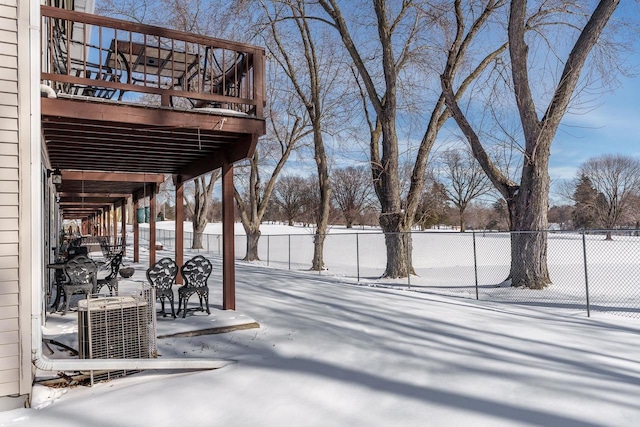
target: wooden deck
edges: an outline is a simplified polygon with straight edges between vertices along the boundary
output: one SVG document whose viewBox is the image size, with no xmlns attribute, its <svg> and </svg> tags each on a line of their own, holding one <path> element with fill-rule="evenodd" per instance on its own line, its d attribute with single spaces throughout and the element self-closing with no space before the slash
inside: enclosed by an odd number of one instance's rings
<svg viewBox="0 0 640 427">
<path fill-rule="evenodd" d="M 48 35 L 42 72 L 42 82 L 49 96 L 41 98 L 42 128 L 51 166 L 58 169 L 164 173 L 179 175 L 185 181 L 252 155 L 259 136 L 266 132 L 263 115 L 264 97 L 264 50 L 252 46 L 83 13 L 42 6 L 43 29 Z"/>
<path fill-rule="evenodd" d="M 154 198 L 163 176 L 171 174 L 176 188 L 176 232 L 181 233 L 183 186 L 185 182 L 222 167 L 223 230 L 226 235 L 223 245 L 223 308 L 235 308 L 235 285 L 233 231 L 233 164 L 253 155 L 259 136 L 266 132 L 263 110 L 265 102 L 265 51 L 259 47 L 157 27 L 41 5 L 42 30 L 47 42 L 42 46 L 41 95 L 42 134 L 49 167 L 62 175 L 62 183 L 57 185 L 58 201 L 62 215 L 83 215 L 82 220 L 116 237 L 110 230 L 109 211 L 123 208 L 130 199 L 136 209 L 141 198 L 150 197 L 152 224 L 154 220 Z M 178 239 L 176 246 L 176 262 L 182 266 L 183 239 Z M 149 262 L 155 262 L 155 245 L 151 245 Z M 112 215 L 114 231 L 118 228 L 116 215 Z M 136 240 L 134 258 L 136 262 L 138 247 Z"/>
</svg>

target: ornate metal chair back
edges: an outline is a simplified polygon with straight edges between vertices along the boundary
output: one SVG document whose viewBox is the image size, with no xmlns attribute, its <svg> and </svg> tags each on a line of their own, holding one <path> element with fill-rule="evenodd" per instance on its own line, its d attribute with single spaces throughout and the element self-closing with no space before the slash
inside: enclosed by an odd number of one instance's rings
<svg viewBox="0 0 640 427">
<path fill-rule="evenodd" d="M 148 269 L 146 273 L 147 278 L 151 285 L 157 289 L 163 291 L 170 290 L 175 282 L 178 271 L 178 265 L 170 258 L 166 257 L 161 259 Z"/>
<path fill-rule="evenodd" d="M 97 267 L 94 261 L 85 256 L 80 255 L 74 258 L 66 263 L 65 268 L 65 272 L 69 278 L 70 284 L 73 285 L 95 284 L 96 278 Z"/>
<path fill-rule="evenodd" d="M 85 256 L 81 255 L 68 261 L 65 265 L 65 272 L 70 280 L 63 285 L 65 297 L 65 307 L 63 315 L 69 310 L 69 306 L 71 295 L 77 292 L 83 292 L 86 296 L 96 291 L 97 283 L 97 266 L 94 261 Z"/>
<path fill-rule="evenodd" d="M 190 259 L 181 267 L 181 273 L 185 281 L 184 286 L 191 288 L 201 288 L 207 286 L 207 281 L 212 271 L 212 263 L 202 255 L 198 255 Z"/>
<path fill-rule="evenodd" d="M 170 258 L 166 257 L 158 261 L 146 271 L 146 275 L 149 282 L 155 289 L 156 293 L 156 298 L 160 299 L 161 303 L 161 309 L 160 313 L 166 316 L 164 308 L 164 299 L 169 299 L 172 317 L 175 318 L 174 299 L 173 291 L 172 287 L 175 281 L 178 271 L 178 267 L 175 261 Z"/>
<path fill-rule="evenodd" d="M 123 255 L 121 251 L 117 253 L 113 257 L 110 262 L 110 272 L 108 276 L 104 279 L 111 280 L 117 277 L 122 261 L 123 257 Z"/>
</svg>

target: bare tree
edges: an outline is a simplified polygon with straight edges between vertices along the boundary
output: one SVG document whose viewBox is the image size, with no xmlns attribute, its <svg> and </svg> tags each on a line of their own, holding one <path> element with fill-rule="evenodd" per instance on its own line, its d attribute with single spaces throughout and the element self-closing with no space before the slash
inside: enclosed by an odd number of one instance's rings
<svg viewBox="0 0 640 427">
<path fill-rule="evenodd" d="M 281 176 L 275 187 L 275 201 L 280 208 L 286 219 L 289 226 L 293 226 L 295 221 L 301 214 L 305 201 L 307 187 L 305 178 L 297 176 Z"/>
<path fill-rule="evenodd" d="M 450 201 L 454 204 L 458 211 L 460 232 L 465 232 L 465 212 L 471 201 L 489 193 L 492 189 L 491 184 L 479 163 L 475 159 L 471 153 L 467 150 L 455 149 L 457 150 L 448 149 L 442 155 L 442 176 L 444 177 L 443 190 Z"/>
<path fill-rule="evenodd" d="M 346 228 L 352 228 L 354 222 L 360 215 L 372 195 L 372 185 L 370 173 L 366 167 L 356 167 L 350 166 L 348 167 L 335 169 L 332 173 L 332 189 L 333 199 L 341 212 L 346 224 Z"/>
<path fill-rule="evenodd" d="M 558 225 L 561 230 L 568 230 L 573 228 L 573 219 L 574 207 L 570 205 L 556 205 L 550 207 L 548 217 L 550 223 L 554 223 Z"/>
<path fill-rule="evenodd" d="M 616 154 L 610 154 L 589 159 L 581 165 L 578 171 L 578 175 L 588 179 L 596 193 L 595 199 L 592 206 L 599 224 L 606 229 L 610 230 L 618 226 L 625 213 L 632 205 L 633 200 L 640 192 L 640 161 L 632 157 Z M 606 239 L 611 240 L 611 232 L 607 230 Z"/>
<path fill-rule="evenodd" d="M 258 0 L 264 10 L 273 43 L 267 46 L 274 60 L 279 64 L 291 81 L 293 90 L 305 107 L 312 129 L 313 148 L 318 180 L 318 191 L 320 202 L 314 239 L 314 253 L 312 263 L 312 270 L 320 270 L 324 267 L 323 252 L 325 236 L 327 232 L 330 210 L 331 191 L 328 162 L 324 136 L 327 127 L 326 123 L 339 108 L 340 100 L 334 87 L 340 75 L 341 61 L 335 59 L 339 51 L 334 50 L 332 41 L 324 35 L 321 27 L 307 16 L 307 8 L 314 4 L 304 0 L 292 0 L 272 1 Z"/>
<path fill-rule="evenodd" d="M 424 93 L 436 93 L 433 104 L 421 105 L 420 111 L 429 115 L 428 123 L 416 152 L 407 198 L 402 197 L 399 169 L 398 110 L 403 107 L 401 95 L 410 93 L 415 87 L 415 76 L 419 75 L 418 63 L 428 69 L 426 65 L 437 61 L 432 57 L 427 57 L 427 52 L 439 51 L 430 35 L 438 29 L 442 29 L 444 40 L 448 37 L 447 15 L 452 11 L 448 2 L 394 1 L 372 0 L 374 20 L 360 24 L 358 29 L 374 28 L 375 35 L 365 39 L 353 37 L 349 24 L 336 0 L 317 0 L 330 18 L 330 23 L 339 33 L 346 49 L 351 57 L 363 99 L 363 106 L 370 136 L 370 158 L 374 187 L 381 206 L 379 222 L 384 232 L 387 251 L 387 262 L 384 277 L 406 277 L 413 270 L 406 256 L 410 240 L 405 238 L 415 219 L 423 191 L 428 158 L 439 131 L 449 117 L 449 111 L 445 109 L 444 97 L 440 90 L 423 88 Z M 506 44 L 488 51 L 476 65 L 463 68 L 468 74 L 458 89 L 459 97 L 492 61 L 506 49 Z M 472 40 L 494 12 L 502 6 L 504 0 L 491 1 L 479 11 L 472 7 L 468 14 L 476 18 L 468 35 L 468 39 Z M 360 11 L 350 24 L 357 27 L 363 15 Z M 376 45 L 374 52 L 367 49 L 374 41 Z M 422 76 L 421 81 L 429 82 L 429 76 Z"/>
<path fill-rule="evenodd" d="M 260 142 L 253 157 L 247 160 L 247 168 L 237 167 L 238 177 L 234 191 L 234 195 L 241 221 L 247 237 L 245 260 L 250 261 L 258 260 L 258 244 L 261 233 L 260 225 L 270 205 L 275 186 L 281 172 L 292 153 L 302 140 L 311 133 L 307 117 L 304 113 L 297 98 L 293 95 L 290 81 L 279 73 L 277 67 L 269 67 L 271 78 L 267 81 L 268 101 L 265 111 L 265 115 L 267 119 L 267 135 Z M 261 179 L 261 175 L 268 177 L 265 184 Z M 240 189 L 240 181 L 244 183 L 244 189 Z M 247 170 L 246 174 L 241 172 Z"/>
<path fill-rule="evenodd" d="M 96 4 L 96 12 L 103 15 L 116 17 L 132 21 L 206 35 L 221 37 L 228 37 L 232 34 L 234 39 L 239 40 L 246 34 L 238 31 L 236 24 L 239 17 L 236 8 L 227 0 L 129 0 L 125 1 L 117 0 L 98 0 Z"/>
<path fill-rule="evenodd" d="M 442 223 L 446 220 L 446 216 L 448 208 L 447 203 L 447 196 L 443 185 L 434 180 L 431 180 L 431 185 L 424 190 L 421 198 L 419 207 L 416 213 L 416 217 L 415 222 L 420 226 L 421 231 Z"/>
<path fill-rule="evenodd" d="M 545 232 L 533 233 L 529 232 L 546 230 L 548 226 L 549 175 L 548 170 L 551 145 L 561 120 L 565 114 L 579 81 L 585 62 L 620 0 L 600 0 L 585 24 L 576 21 L 566 22 L 567 26 L 577 30 L 578 34 L 568 56 L 563 62 L 561 75 L 555 77 L 555 87 L 542 117 L 539 117 L 532 86 L 541 83 L 540 79 L 530 79 L 531 61 L 525 35 L 527 31 L 538 24 L 536 34 L 543 34 L 542 27 L 550 28 L 559 19 L 569 19 L 566 15 L 558 17 L 559 12 L 572 8 L 569 4 L 560 4 L 560 9 L 544 9 L 545 1 L 533 16 L 527 17 L 527 0 L 512 0 L 509 8 L 508 33 L 511 81 L 522 131 L 524 161 L 519 183 L 514 182 L 499 170 L 489 156 L 479 136 L 458 103 L 453 87 L 456 73 L 455 66 L 465 54 L 465 31 L 466 25 L 462 11 L 461 0 L 455 3 L 457 28 L 456 36 L 451 46 L 446 67 L 441 77 L 442 87 L 446 97 L 446 103 L 458 125 L 470 143 L 473 152 L 494 185 L 507 202 L 512 230 L 520 233 L 512 233 L 510 278 L 513 286 L 524 286 L 534 289 L 543 289 L 551 283 L 547 266 L 547 236 Z M 559 52 L 553 52 L 556 57 L 560 59 Z"/>
<path fill-rule="evenodd" d="M 490 204 L 485 201 L 471 203 L 467 210 L 467 224 L 475 230 L 508 230 L 508 224 L 505 216 L 503 213 L 503 208 L 499 201 Z"/>
<path fill-rule="evenodd" d="M 220 175 L 220 171 L 218 170 L 194 179 L 193 184 L 192 191 L 185 191 L 185 198 L 187 213 L 192 219 L 193 229 L 192 249 L 203 249 L 202 236 L 208 222 L 209 211 L 213 202 L 213 188 Z"/>
</svg>

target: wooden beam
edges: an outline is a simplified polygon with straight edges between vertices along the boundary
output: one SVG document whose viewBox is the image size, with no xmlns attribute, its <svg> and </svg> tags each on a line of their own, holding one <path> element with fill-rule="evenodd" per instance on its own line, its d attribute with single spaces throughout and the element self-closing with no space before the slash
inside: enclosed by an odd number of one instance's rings
<svg viewBox="0 0 640 427">
<path fill-rule="evenodd" d="M 56 194 L 61 198 L 71 198 L 81 201 L 81 198 L 98 198 L 111 199 L 126 198 L 131 194 L 125 193 L 77 193 L 61 192 Z"/>
<path fill-rule="evenodd" d="M 133 222 L 133 234 L 134 238 L 133 247 L 133 262 L 138 264 L 139 260 L 139 224 L 137 218 L 137 212 L 139 205 L 139 198 L 133 196 L 133 210 L 134 214 L 132 224 Z"/>
<path fill-rule="evenodd" d="M 136 173 L 110 172 L 78 171 L 76 170 L 62 170 L 61 172 L 63 181 L 98 181 L 121 182 L 129 182 L 150 183 L 154 182 L 161 183 L 164 181 L 164 174 Z"/>
<path fill-rule="evenodd" d="M 83 206 L 90 207 L 94 208 L 98 210 L 110 205 L 110 203 L 102 202 L 87 202 L 67 201 L 62 201 L 58 203 L 62 207 L 74 207 Z"/>
<path fill-rule="evenodd" d="M 179 174 L 184 181 L 189 181 L 207 173 L 211 172 L 222 167 L 224 160 L 224 153 L 213 153 L 208 156 L 192 163 L 180 170 Z"/>
<path fill-rule="evenodd" d="M 255 53 L 253 59 L 253 64 L 255 80 L 253 87 L 254 92 L 252 97 L 257 101 L 263 101 L 257 103 L 255 112 L 256 116 L 261 117 L 263 116 L 263 111 L 266 100 L 266 75 L 265 71 L 266 67 L 266 57 L 265 52 Z"/>
<path fill-rule="evenodd" d="M 107 210 L 106 224 L 107 230 L 107 235 L 106 233 L 107 239 L 107 243 L 110 239 L 111 235 L 111 214 L 113 210 L 113 207 L 109 207 Z"/>
<path fill-rule="evenodd" d="M 177 111 L 167 109 L 151 108 L 144 106 L 125 105 L 121 103 L 83 102 L 73 99 L 55 98 L 41 98 L 41 107 L 44 125 L 46 125 L 47 117 L 62 117 L 92 121 L 103 121 L 107 119 L 112 122 L 129 124 L 143 130 L 144 125 L 169 129 L 199 129 L 209 132 L 251 134 L 265 134 L 266 127 L 264 119 L 252 116 L 227 116 L 203 114 L 195 112 Z"/>
<path fill-rule="evenodd" d="M 177 179 L 175 184 L 176 188 L 175 215 L 175 261 L 179 268 L 183 265 L 184 261 L 184 186 L 184 181 Z M 178 274 L 176 281 L 177 284 L 182 284 L 183 282 L 181 274 Z"/>
<path fill-rule="evenodd" d="M 258 140 L 258 135 L 247 135 L 247 136 L 233 145 L 229 145 L 225 150 L 225 157 L 228 162 L 233 163 L 253 156 Z"/>
<path fill-rule="evenodd" d="M 156 183 L 149 183 L 145 185 L 139 190 L 133 193 L 136 197 L 145 199 L 148 194 L 152 194 L 154 191 L 157 192 L 156 187 Z"/>
<path fill-rule="evenodd" d="M 222 167 L 225 161 L 232 163 L 239 161 L 252 156 L 255 150 L 258 140 L 258 135 L 249 135 L 244 138 L 239 140 L 230 148 L 221 153 L 213 153 L 206 157 L 193 162 L 179 171 L 184 181 L 188 181 Z"/>
<path fill-rule="evenodd" d="M 234 196 L 233 173 L 233 164 L 225 162 L 222 167 L 222 211 L 223 233 L 223 309 L 228 310 L 236 310 L 235 293 L 235 259 L 234 236 Z"/>
<path fill-rule="evenodd" d="M 117 208 L 115 204 L 114 203 L 113 210 L 113 219 L 112 217 L 113 223 L 113 245 L 116 246 L 117 244 L 117 232 L 118 228 L 117 213 Z"/>
<path fill-rule="evenodd" d="M 126 254 L 126 205 L 127 199 L 124 199 L 122 203 L 120 208 L 121 210 L 121 231 L 122 251 L 124 257 Z"/>
<path fill-rule="evenodd" d="M 154 183 L 149 196 L 149 208 L 150 212 L 149 225 L 149 236 L 150 234 L 149 244 L 152 248 L 150 246 L 150 254 L 153 250 L 153 263 L 149 263 L 151 265 L 155 264 L 156 260 L 156 244 L 157 234 L 155 205 L 157 189 Z"/>
</svg>

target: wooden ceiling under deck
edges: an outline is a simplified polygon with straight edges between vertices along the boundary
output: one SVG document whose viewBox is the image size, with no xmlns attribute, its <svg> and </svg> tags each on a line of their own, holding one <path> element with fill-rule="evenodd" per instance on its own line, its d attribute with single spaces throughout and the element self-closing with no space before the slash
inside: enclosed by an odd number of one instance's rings
<svg viewBox="0 0 640 427">
<path fill-rule="evenodd" d="M 42 98 L 42 128 L 51 166 L 63 170 L 88 170 L 168 174 L 179 175 L 185 181 L 221 167 L 225 161 L 231 163 L 252 156 L 258 136 L 265 133 L 265 121 L 257 117 L 202 113 L 191 110 L 176 110 L 159 107 L 145 107 L 114 103 L 96 102 L 84 99 Z"/>
<path fill-rule="evenodd" d="M 61 170 L 62 183 L 56 185 L 57 194 L 59 199 L 59 205 L 64 219 L 80 219 L 98 215 L 107 210 L 124 205 L 128 197 L 140 198 L 151 193 L 164 179 L 164 174 L 131 173 L 87 171 Z"/>
</svg>

